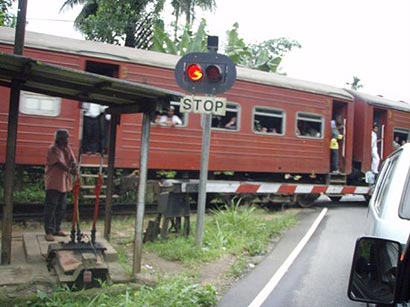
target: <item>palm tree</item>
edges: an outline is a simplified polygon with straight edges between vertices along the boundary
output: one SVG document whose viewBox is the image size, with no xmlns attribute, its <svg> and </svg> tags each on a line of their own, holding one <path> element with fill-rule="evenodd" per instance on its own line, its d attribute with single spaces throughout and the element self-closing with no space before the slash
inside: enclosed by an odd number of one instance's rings
<svg viewBox="0 0 410 307">
<path fill-rule="evenodd" d="M 83 7 L 81 11 L 74 21 L 74 24 L 77 29 L 80 29 L 80 26 L 88 17 L 96 15 L 98 10 L 98 0 L 66 0 L 60 9 L 60 13 L 61 12 L 68 8 L 68 7 L 72 9 L 74 6 L 79 5 L 83 5 Z"/>
<path fill-rule="evenodd" d="M 176 39 L 179 22 L 179 18 L 181 14 L 185 14 L 186 20 L 185 27 L 192 28 L 193 23 L 195 20 L 195 7 L 199 7 L 203 10 L 213 11 L 216 7 L 216 3 L 215 0 L 172 0 L 171 4 L 174 9 L 175 20 L 174 35 Z"/>
<path fill-rule="evenodd" d="M 110 43 L 117 43 L 120 36 L 125 35 L 125 46 L 144 48 L 149 48 L 153 33 L 153 24 L 160 11 L 162 11 L 165 0 L 123 0 L 119 3 L 114 3 L 108 0 L 66 0 L 63 4 L 60 10 L 61 11 L 67 8 L 72 8 L 76 5 L 84 5 L 81 11 L 74 21 L 74 26 L 89 38 L 87 39 L 104 41 Z M 146 7 L 152 3 L 152 7 Z M 122 11 L 118 15 L 118 9 Z"/>
</svg>

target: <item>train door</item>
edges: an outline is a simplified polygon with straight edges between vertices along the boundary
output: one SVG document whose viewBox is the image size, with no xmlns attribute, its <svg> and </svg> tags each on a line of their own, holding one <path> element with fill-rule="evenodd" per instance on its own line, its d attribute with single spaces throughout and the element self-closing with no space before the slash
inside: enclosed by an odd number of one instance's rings
<svg viewBox="0 0 410 307">
<path fill-rule="evenodd" d="M 378 132 L 377 139 L 381 141 L 378 144 L 378 150 L 380 157 L 382 161 L 385 157 L 385 153 L 388 153 L 384 139 L 385 140 L 387 117 L 387 111 L 382 109 L 374 108 L 373 111 L 373 125 L 377 125 L 378 129 Z"/>
<path fill-rule="evenodd" d="M 108 133 L 110 116 L 104 113 L 106 106 L 91 103 L 84 101 L 82 104 L 82 153 L 90 154 L 101 153 L 106 153 L 108 144 Z M 85 71 L 110 77 L 118 77 L 119 69 L 117 65 L 91 61 L 86 61 Z"/>
<path fill-rule="evenodd" d="M 343 136 L 342 140 L 339 141 L 339 169 L 342 173 L 346 173 L 346 142 L 347 108 L 347 103 L 337 101 L 333 101 L 332 118 L 336 123 L 337 128 Z"/>
</svg>

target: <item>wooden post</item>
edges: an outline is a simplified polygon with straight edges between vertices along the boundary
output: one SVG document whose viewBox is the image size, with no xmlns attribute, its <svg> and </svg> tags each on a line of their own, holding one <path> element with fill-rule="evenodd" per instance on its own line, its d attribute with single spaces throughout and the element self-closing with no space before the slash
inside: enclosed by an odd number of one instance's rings
<svg viewBox="0 0 410 307">
<path fill-rule="evenodd" d="M 19 109 L 21 82 L 22 81 L 13 79 L 11 82 L 11 91 L 9 105 L 8 130 L 7 145 L 6 149 L 5 172 L 4 201 L 3 216 L 2 239 L 1 250 L 1 265 L 10 264 L 11 260 L 12 221 L 13 213 L 13 186 L 15 167 L 15 160 Z M 14 54 L 21 55 L 23 54 L 24 45 L 25 29 L 27 4 L 27 0 L 19 0 L 14 50 Z"/>
</svg>

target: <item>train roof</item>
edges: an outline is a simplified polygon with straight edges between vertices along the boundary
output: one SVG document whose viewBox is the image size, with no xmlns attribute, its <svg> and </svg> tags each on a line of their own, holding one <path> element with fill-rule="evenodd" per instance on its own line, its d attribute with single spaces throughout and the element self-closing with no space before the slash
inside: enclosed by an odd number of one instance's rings
<svg viewBox="0 0 410 307">
<path fill-rule="evenodd" d="M 410 112 L 410 103 L 403 101 L 397 101 L 385 98 L 385 97 L 374 95 L 372 95 L 357 91 L 349 89 L 345 89 L 354 96 L 362 100 L 366 103 L 370 105 L 392 109 L 396 109 L 397 110 L 406 112 Z"/>
<path fill-rule="evenodd" d="M 141 64 L 174 69 L 177 62 L 180 56 L 139 49 L 108 44 L 98 42 L 75 39 L 27 31 L 25 35 L 25 46 L 32 48 L 50 50 L 58 52 L 62 52 L 126 62 L 135 62 Z M 270 73 L 251 69 L 243 67 L 237 67 L 237 80 L 245 81 L 291 89 L 319 94 L 347 100 L 353 100 L 352 95 L 343 89 L 323 84 L 296 79 L 274 73 Z M 0 43 L 14 45 L 14 39 L 15 29 L 8 27 L 0 27 Z"/>
</svg>

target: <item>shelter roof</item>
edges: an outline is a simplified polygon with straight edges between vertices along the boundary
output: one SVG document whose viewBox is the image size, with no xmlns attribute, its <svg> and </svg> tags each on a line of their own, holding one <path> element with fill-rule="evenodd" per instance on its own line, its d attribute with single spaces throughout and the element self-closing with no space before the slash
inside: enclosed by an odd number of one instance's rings
<svg viewBox="0 0 410 307">
<path fill-rule="evenodd" d="M 46 63 L 42 61 L 22 56 L 0 52 L 0 85 L 3 86 L 11 87 L 13 81 L 20 84 L 20 89 L 74 100 L 92 102 L 110 107 L 112 113 L 133 113 L 151 111 L 156 110 L 159 106 L 167 106 L 171 100 L 175 100 L 184 95 L 176 92 L 133 82 L 82 71 Z"/>
</svg>

